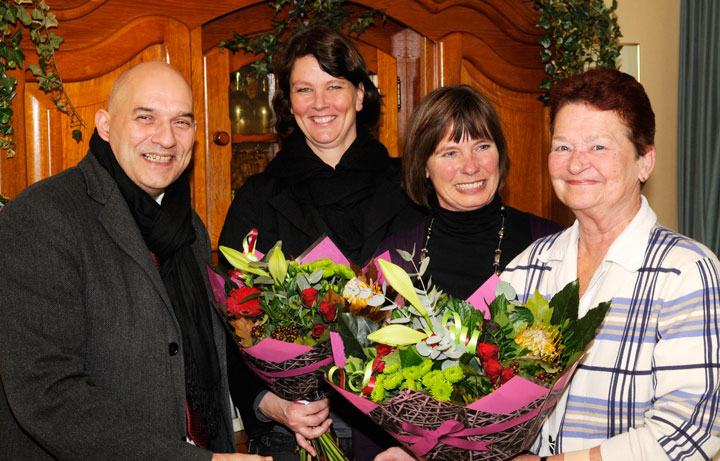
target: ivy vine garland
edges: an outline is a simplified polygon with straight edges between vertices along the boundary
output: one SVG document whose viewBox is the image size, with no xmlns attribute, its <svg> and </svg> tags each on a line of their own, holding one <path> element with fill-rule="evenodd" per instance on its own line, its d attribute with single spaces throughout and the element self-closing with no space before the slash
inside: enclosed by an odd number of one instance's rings
<svg viewBox="0 0 720 461">
<path fill-rule="evenodd" d="M 228 49 L 234 52 L 241 51 L 258 55 L 263 54 L 260 58 L 251 64 L 252 72 L 248 75 L 249 79 L 254 78 L 261 79 L 271 73 L 273 58 L 283 45 L 282 39 L 288 36 L 297 28 L 320 24 L 328 26 L 343 31 L 347 26 L 347 33 L 359 35 L 375 24 L 375 18 L 378 14 L 384 23 L 386 17 L 383 10 L 370 10 L 359 12 L 354 11 L 347 5 L 345 0 L 271 0 L 267 3 L 274 11 L 272 23 L 273 29 L 265 33 L 241 35 L 234 31 L 232 39 L 221 41 L 218 46 L 222 49 Z M 282 15 L 288 6 L 287 16 Z"/>
<path fill-rule="evenodd" d="M 538 87 L 546 92 L 538 99 L 547 105 L 549 101 L 549 94 L 552 84 L 562 79 L 578 73 L 591 66 L 616 68 L 616 61 L 621 49 L 618 40 L 621 35 L 615 14 L 617 7 L 617 0 L 613 0 L 612 5 L 608 8 L 603 0 L 535 0 L 535 7 L 541 15 L 536 26 L 547 30 L 538 43 L 544 48 L 540 54 L 547 75 Z"/>
<path fill-rule="evenodd" d="M 58 110 L 68 115 L 71 119 L 72 137 L 79 142 L 82 138 L 81 128 L 86 126 L 73 105 L 64 89 L 55 60 L 55 53 L 64 39 L 49 30 L 58 25 L 55 15 L 51 13 L 44 0 L 3 0 L 0 4 L 0 149 L 5 150 L 9 159 L 15 155 L 14 129 L 12 125 L 13 111 L 11 105 L 16 95 L 17 79 L 8 75 L 8 71 L 16 68 L 30 71 L 38 80 L 39 87 L 50 95 Z M 28 63 L 23 67 L 25 57 L 21 45 L 23 27 L 30 30 L 30 37 L 39 58 L 37 63 Z"/>
</svg>

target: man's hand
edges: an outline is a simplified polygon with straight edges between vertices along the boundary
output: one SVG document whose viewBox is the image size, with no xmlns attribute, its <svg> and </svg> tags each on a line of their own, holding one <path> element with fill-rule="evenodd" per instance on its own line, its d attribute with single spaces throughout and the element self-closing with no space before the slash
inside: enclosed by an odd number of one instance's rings
<svg viewBox="0 0 720 461">
<path fill-rule="evenodd" d="M 297 443 L 314 457 L 316 453 L 308 441 L 317 438 L 328 430 L 332 422 L 328 417 L 329 413 L 329 399 L 306 403 L 298 403 L 285 400 L 274 394 L 269 392 L 262 399 L 259 406 L 260 411 L 268 417 L 286 426 L 296 434 Z"/>
</svg>

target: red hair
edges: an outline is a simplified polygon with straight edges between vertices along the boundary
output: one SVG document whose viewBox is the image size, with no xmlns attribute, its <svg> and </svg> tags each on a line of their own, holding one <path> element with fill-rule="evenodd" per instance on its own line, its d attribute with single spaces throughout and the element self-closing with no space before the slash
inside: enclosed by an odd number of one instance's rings
<svg viewBox="0 0 720 461">
<path fill-rule="evenodd" d="M 655 117 L 648 97 L 642 85 L 632 76 L 614 69 L 601 67 L 591 69 L 559 81 L 553 85 L 550 95 L 550 128 L 553 133 L 555 119 L 560 109 L 570 103 L 583 103 L 591 106 L 596 109 L 606 111 L 614 111 L 629 130 L 630 134 L 629 138 L 634 145 L 638 155 L 643 156 L 654 145 L 655 125 Z"/>
</svg>

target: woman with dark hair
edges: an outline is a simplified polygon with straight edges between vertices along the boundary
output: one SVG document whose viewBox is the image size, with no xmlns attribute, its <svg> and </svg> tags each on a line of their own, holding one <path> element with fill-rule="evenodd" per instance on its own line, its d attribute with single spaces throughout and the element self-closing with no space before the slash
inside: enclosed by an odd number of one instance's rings
<svg viewBox="0 0 720 461">
<path fill-rule="evenodd" d="M 403 186 L 412 201 L 428 210 L 427 217 L 383 242 L 379 251 L 390 250 L 393 261 L 412 271 L 412 265 L 399 258 L 394 249 L 415 250 L 415 265 L 428 255 L 430 260 L 426 275 L 436 286 L 455 297 L 466 299 L 490 276 L 501 271 L 508 262 L 528 246 L 533 240 L 561 229 L 557 224 L 503 204 L 499 192 L 505 181 L 509 167 L 508 149 L 498 115 L 491 104 L 478 90 L 466 85 L 437 88 L 425 97 L 414 112 L 409 123 L 403 156 Z"/>
<path fill-rule="evenodd" d="M 333 29 L 322 26 L 311 26 L 300 30 L 290 37 L 281 52 L 275 57 L 274 68 L 278 86 L 273 105 L 282 148 L 263 173 L 250 177 L 232 202 L 219 241 L 220 245 L 242 249 L 242 240 L 251 228 L 258 228 L 257 249 L 265 253 L 280 239 L 285 256 L 296 257 L 324 234 L 329 236 L 350 260 L 359 264 L 366 263 L 379 243 L 390 234 L 415 221 L 421 215 L 408 200 L 400 188 L 400 165 L 390 158 L 385 147 L 370 134 L 380 115 L 380 94 L 371 80 L 363 58 L 348 37 Z M 261 392 L 255 400 L 255 416 L 276 421 L 295 432 L 284 431 L 278 426 L 270 433 L 251 439 L 251 449 L 273 456 L 275 460 L 296 459 L 292 453 L 296 440 L 302 447 L 309 448 L 306 438 L 314 438 L 326 431 L 329 424 L 327 399 L 305 405 L 286 401 L 271 393 Z M 338 435 L 349 440 L 350 434 L 336 424 Z M 231 377 L 231 383 L 251 379 L 247 376 Z M 232 389 L 247 393 L 244 382 Z M 236 365 L 229 367 L 231 373 L 241 369 Z"/>
<path fill-rule="evenodd" d="M 251 177 L 238 192 L 230 208 L 220 238 L 221 245 L 238 248 L 249 229 L 254 227 L 259 229 L 258 250 L 265 251 L 281 239 L 285 255 L 297 256 L 323 234 L 328 235 L 351 261 L 361 264 L 367 262 L 373 251 L 384 238 L 420 216 L 401 191 L 399 185 L 399 165 L 390 158 L 385 147 L 370 134 L 380 115 L 380 94 L 371 80 L 363 58 L 348 37 L 328 27 L 314 26 L 302 30 L 291 37 L 274 62 L 274 72 L 277 77 L 278 87 L 273 103 L 277 131 L 281 138 L 282 148 L 263 173 Z"/>
<path fill-rule="evenodd" d="M 557 197 L 575 213 L 576 223 L 565 231 L 537 241 L 508 265 L 501 277 L 515 287 L 522 302 L 538 290 L 543 296 L 550 296 L 572 280 L 579 279 L 579 316 L 583 316 L 592 305 L 612 299 L 610 310 L 578 368 L 569 387 L 545 423 L 532 451 L 542 456 L 524 455 L 517 460 L 687 460 L 712 459 L 720 446 L 720 427 L 718 423 L 720 384 L 720 330 L 718 320 L 720 297 L 720 263 L 714 254 L 702 244 L 661 226 L 641 191 L 654 168 L 656 153 L 654 145 L 655 120 L 650 101 L 642 85 L 629 75 L 613 69 L 596 68 L 556 83 L 551 92 L 550 118 L 552 139 L 548 163 L 550 177 Z"/>
</svg>

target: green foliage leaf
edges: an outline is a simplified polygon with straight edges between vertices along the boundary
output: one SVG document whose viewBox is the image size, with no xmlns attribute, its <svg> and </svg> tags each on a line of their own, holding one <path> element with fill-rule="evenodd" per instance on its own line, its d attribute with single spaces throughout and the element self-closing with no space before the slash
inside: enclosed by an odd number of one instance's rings
<svg viewBox="0 0 720 461">
<path fill-rule="evenodd" d="M 17 7 L 13 5 L 6 9 L 4 17 L 5 20 L 13 24 L 15 24 L 17 19 L 17 15 L 18 7 Z"/>
<path fill-rule="evenodd" d="M 36 64 L 32 63 L 28 63 L 28 68 L 35 77 L 39 76 L 44 75 L 44 73 L 42 69 Z"/>
<path fill-rule="evenodd" d="M 79 143 L 80 142 L 81 142 L 83 138 L 83 134 L 81 130 L 77 129 L 76 129 L 72 131 L 72 136 L 75 141 Z"/>
<path fill-rule="evenodd" d="M 365 317 L 358 316 L 348 313 L 341 313 L 338 317 L 338 332 L 343 340 L 346 356 L 365 357 L 364 349 L 373 346 L 373 342 L 366 337 L 379 329 L 379 325 Z"/>
<path fill-rule="evenodd" d="M 532 314 L 535 321 L 548 326 L 553 318 L 554 321 L 553 313 L 554 309 L 550 305 L 537 290 L 536 290 L 532 297 L 527 301 L 526 305 Z"/>
<path fill-rule="evenodd" d="M 57 36 L 53 33 L 52 32 L 48 34 L 48 36 L 50 44 L 54 49 L 58 49 L 60 46 L 64 39 L 61 37 Z"/>
<path fill-rule="evenodd" d="M 7 124 L 10 120 L 13 114 L 12 108 L 8 107 L 4 107 L 6 108 L 0 108 L 0 124 Z"/>
<path fill-rule="evenodd" d="M 551 322 L 559 325 L 564 323 L 566 319 L 576 320 L 578 316 L 579 296 L 579 281 L 575 280 L 567 285 L 553 296 L 550 302 L 550 304 L 554 309 Z"/>
<path fill-rule="evenodd" d="M 594 308 L 588 311 L 588 313 L 576 322 L 572 328 L 573 334 L 572 340 L 575 351 L 583 351 L 595 336 L 596 330 L 600 325 L 604 319 L 607 312 L 611 305 L 610 301 L 600 303 L 600 304 Z"/>
<path fill-rule="evenodd" d="M 513 326 L 515 332 L 525 324 L 533 322 L 534 318 L 533 314 L 530 309 L 523 307 L 516 307 L 510 311 L 509 315 L 509 319 Z"/>
<path fill-rule="evenodd" d="M 32 21 L 32 17 L 30 15 L 23 7 L 19 7 L 17 10 L 17 17 L 24 26 L 28 26 L 30 25 Z M 15 23 L 13 20 L 13 24 Z"/>
</svg>

